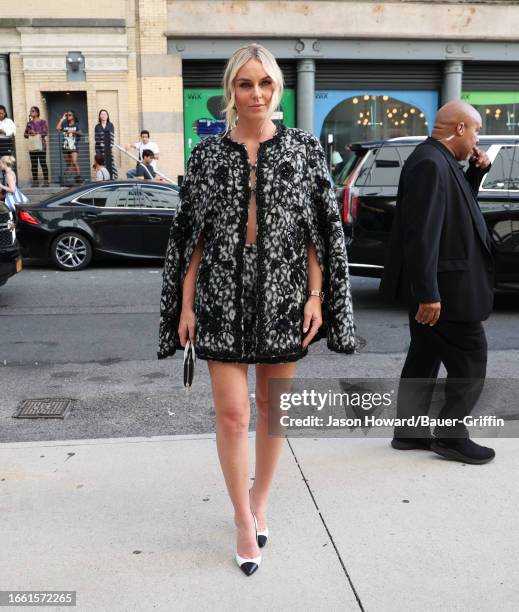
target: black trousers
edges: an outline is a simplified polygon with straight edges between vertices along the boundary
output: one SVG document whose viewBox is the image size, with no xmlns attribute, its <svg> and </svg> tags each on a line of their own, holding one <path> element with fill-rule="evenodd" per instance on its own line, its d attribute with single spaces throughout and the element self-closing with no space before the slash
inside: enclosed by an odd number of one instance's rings
<svg viewBox="0 0 519 612">
<path fill-rule="evenodd" d="M 42 171 L 45 182 L 48 182 L 48 168 L 46 160 L 46 150 L 42 151 L 33 151 L 29 152 L 31 163 L 31 168 L 33 182 L 38 180 L 38 161 L 39 161 Z"/>
<path fill-rule="evenodd" d="M 411 342 L 402 372 L 397 401 L 397 418 L 408 418 L 412 416 L 428 415 L 430 409 L 439 369 L 442 362 L 447 372 L 443 402 L 437 419 L 461 419 L 471 413 L 483 389 L 487 362 L 487 342 L 482 322 L 439 321 L 434 327 L 417 323 L 415 318 L 416 310 L 408 313 Z M 435 428 L 434 435 L 441 438 L 454 437 L 468 437 L 468 431 L 463 423 L 459 423 L 454 426 L 439 426 Z M 429 437 L 431 433 L 429 427 L 422 426 L 412 427 L 395 427 L 395 437 Z"/>
</svg>

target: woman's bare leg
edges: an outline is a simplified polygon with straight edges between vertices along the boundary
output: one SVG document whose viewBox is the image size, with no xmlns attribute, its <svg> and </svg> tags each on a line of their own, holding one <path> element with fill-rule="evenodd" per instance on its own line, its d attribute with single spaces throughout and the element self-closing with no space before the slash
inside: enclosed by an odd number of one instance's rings
<svg viewBox="0 0 519 612">
<path fill-rule="evenodd" d="M 72 164 L 73 165 L 76 175 L 76 176 L 80 176 L 80 169 L 78 163 L 78 154 L 77 152 L 73 152 L 72 154 L 71 152 Z"/>
<path fill-rule="evenodd" d="M 237 529 L 237 551 L 240 556 L 247 558 L 257 557 L 259 553 L 249 499 L 249 449 L 248 434 L 250 418 L 250 407 L 247 378 L 248 364 L 207 361 L 211 378 L 216 417 L 216 437 L 218 454 L 227 487 L 234 509 L 234 518 Z"/>
<path fill-rule="evenodd" d="M 250 495 L 251 508 L 256 515 L 258 522 L 258 527 L 261 531 L 267 527 L 267 520 L 266 515 L 268 498 L 277 465 L 283 449 L 285 438 L 278 436 L 269 436 L 268 427 L 269 404 L 268 399 L 268 387 L 269 379 L 283 378 L 292 379 L 297 366 L 295 362 L 284 364 L 256 364 L 256 411 L 257 415 L 256 430 L 256 452 L 255 475 L 254 483 Z"/>
<path fill-rule="evenodd" d="M 70 176 L 72 172 L 72 165 L 70 153 L 64 153 L 63 155 L 66 167 L 66 176 Z"/>
</svg>

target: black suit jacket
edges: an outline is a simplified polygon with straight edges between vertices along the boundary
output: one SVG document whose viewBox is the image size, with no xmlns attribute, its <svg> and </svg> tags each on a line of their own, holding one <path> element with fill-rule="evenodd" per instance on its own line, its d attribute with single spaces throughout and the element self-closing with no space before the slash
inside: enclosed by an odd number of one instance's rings
<svg viewBox="0 0 519 612">
<path fill-rule="evenodd" d="M 435 139 L 429 138 L 416 148 L 406 161 L 401 174 L 391 240 L 381 285 L 382 294 L 391 299 L 403 297 L 411 307 L 421 303 L 441 302 L 441 320 L 467 321 L 481 321 L 487 319 L 493 308 L 494 269 L 491 240 L 477 201 L 478 188 L 482 178 L 489 169 L 481 170 L 471 164 L 465 174 L 449 150 Z"/>
</svg>

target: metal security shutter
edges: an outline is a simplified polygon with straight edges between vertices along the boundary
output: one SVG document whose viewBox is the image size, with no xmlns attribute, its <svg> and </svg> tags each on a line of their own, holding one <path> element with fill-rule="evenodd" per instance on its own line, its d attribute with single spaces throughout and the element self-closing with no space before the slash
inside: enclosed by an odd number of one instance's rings
<svg viewBox="0 0 519 612">
<path fill-rule="evenodd" d="M 463 89 L 466 91 L 519 91 L 519 63 L 482 63 L 464 62 L 463 69 Z"/>
<path fill-rule="evenodd" d="M 197 60 L 184 60 L 182 63 L 184 88 L 222 88 L 222 83 L 223 73 L 225 68 L 226 62 L 222 60 L 209 61 Z M 280 60 L 278 63 L 284 75 L 285 87 L 292 88 L 296 88 L 296 63 L 292 61 Z"/>
<path fill-rule="evenodd" d="M 440 63 L 432 62 L 409 63 L 405 62 L 350 62 L 339 60 L 323 60 L 316 62 L 316 90 L 323 90 L 365 88 L 381 88 L 427 90 L 440 89 L 442 78 L 442 68 Z"/>
</svg>

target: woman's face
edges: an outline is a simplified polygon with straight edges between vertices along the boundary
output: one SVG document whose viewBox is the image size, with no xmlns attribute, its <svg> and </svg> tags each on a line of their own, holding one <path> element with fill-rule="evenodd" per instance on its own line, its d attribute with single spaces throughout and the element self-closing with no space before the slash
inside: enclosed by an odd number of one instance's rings
<svg viewBox="0 0 519 612">
<path fill-rule="evenodd" d="M 269 106 L 274 92 L 274 81 L 265 71 L 262 64 L 258 60 L 252 59 L 241 67 L 236 76 L 234 81 L 235 89 L 235 103 L 238 115 L 240 119 L 254 120 L 255 121 L 267 119 Z"/>
<path fill-rule="evenodd" d="M 105 111 L 101 111 L 101 112 L 99 116 L 101 121 L 103 122 L 107 122 L 108 120 L 108 113 Z"/>
<path fill-rule="evenodd" d="M 38 118 L 38 114 L 36 110 L 33 108 L 30 109 L 30 114 L 31 118 L 35 119 Z"/>
<path fill-rule="evenodd" d="M 68 111 L 66 114 L 66 118 L 69 123 L 72 123 L 74 120 L 74 116 L 72 112 Z"/>
<path fill-rule="evenodd" d="M 0 109 L 0 121 L 4 119 L 5 119 L 6 115 L 4 110 L 2 109 Z"/>
</svg>

